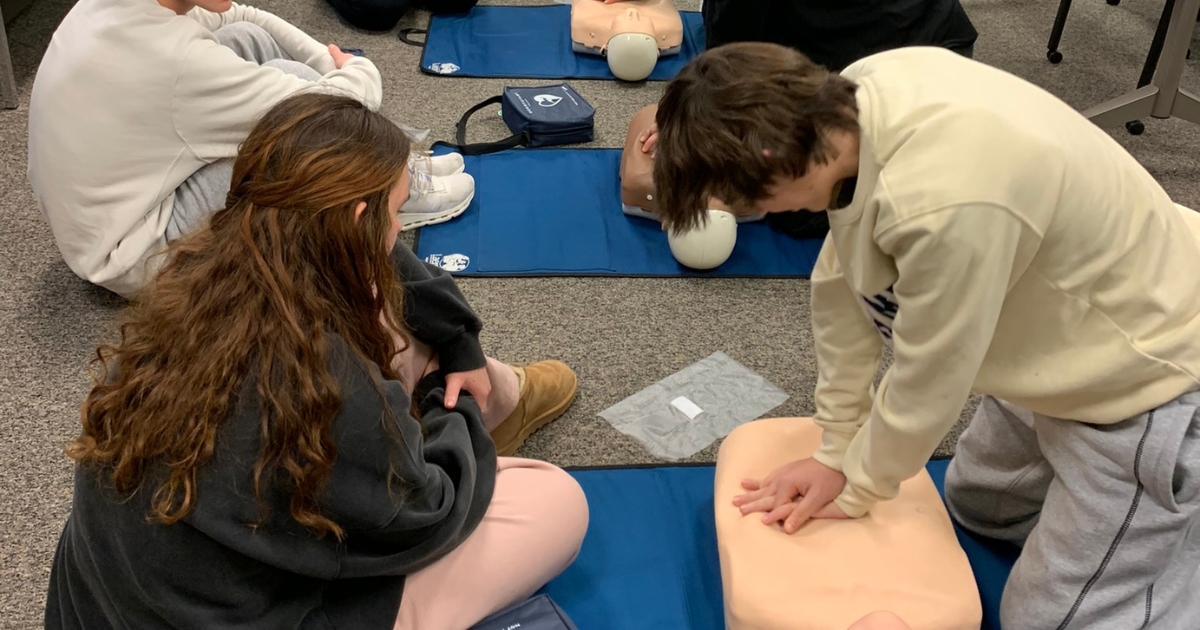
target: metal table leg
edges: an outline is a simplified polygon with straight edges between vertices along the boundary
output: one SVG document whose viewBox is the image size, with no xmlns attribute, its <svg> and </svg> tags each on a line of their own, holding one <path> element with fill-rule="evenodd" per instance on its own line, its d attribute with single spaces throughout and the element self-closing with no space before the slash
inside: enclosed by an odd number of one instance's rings
<svg viewBox="0 0 1200 630">
<path fill-rule="evenodd" d="M 1148 116 L 1164 119 L 1174 116 L 1200 125 L 1200 102 L 1195 95 L 1179 87 L 1195 24 L 1195 17 L 1200 10 L 1200 0 L 1176 0 L 1158 64 L 1151 84 L 1088 109 L 1083 114 L 1101 127 L 1113 126 Z"/>
<path fill-rule="evenodd" d="M 4 23 L 2 12 L 0 12 L 0 106 L 10 110 L 18 107 L 18 95 Z"/>
</svg>

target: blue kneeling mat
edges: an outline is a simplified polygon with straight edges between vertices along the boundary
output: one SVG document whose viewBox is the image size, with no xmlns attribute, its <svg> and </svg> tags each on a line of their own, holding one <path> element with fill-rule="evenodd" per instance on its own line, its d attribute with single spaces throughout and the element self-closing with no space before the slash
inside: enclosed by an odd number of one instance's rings
<svg viewBox="0 0 1200 630">
<path fill-rule="evenodd" d="M 765 222 L 739 224 L 736 248 L 727 262 L 712 271 L 695 271 L 681 265 L 672 257 L 665 233 L 658 221 L 625 215 L 621 209 L 619 173 L 621 149 L 581 149 L 543 148 L 510 150 L 479 156 L 465 156 L 466 171 L 476 178 L 476 196 L 464 213 L 451 221 L 420 228 L 414 250 L 421 259 L 461 276 L 610 276 L 645 277 L 698 276 L 731 277 L 809 277 L 823 241 L 794 239 L 770 228 Z M 448 152 L 447 147 L 437 146 L 435 153 Z"/>
<path fill-rule="evenodd" d="M 579 557 L 567 570 L 541 590 L 555 600 L 581 630 L 724 630 L 724 605 L 714 519 L 714 465 L 687 465 L 578 469 L 569 471 L 582 487 L 589 503 L 590 523 Z M 956 526 L 958 537 L 968 557 L 980 589 L 984 611 L 983 630 L 1000 630 L 998 615 L 1000 596 L 1018 550 L 1008 545 L 981 539 Z M 926 467 L 941 493 L 948 460 L 934 460 Z"/>
<path fill-rule="evenodd" d="M 432 15 L 425 37 L 424 49 L 420 65 L 423 72 L 442 76 L 468 77 L 566 79 L 599 79 L 616 80 L 603 57 L 573 52 L 572 46 L 569 5 L 543 6 L 476 6 L 463 15 Z M 679 53 L 661 57 L 647 81 L 666 81 L 674 77 L 683 66 L 705 48 L 705 38 L 702 18 L 700 12 L 681 12 L 684 29 L 684 38 Z"/>
</svg>

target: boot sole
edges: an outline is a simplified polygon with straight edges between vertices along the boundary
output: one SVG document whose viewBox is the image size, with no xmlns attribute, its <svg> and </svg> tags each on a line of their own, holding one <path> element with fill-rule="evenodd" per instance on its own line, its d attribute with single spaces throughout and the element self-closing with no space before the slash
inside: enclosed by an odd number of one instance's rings
<svg viewBox="0 0 1200 630">
<path fill-rule="evenodd" d="M 462 214 L 474 199 L 474 194 L 458 205 L 450 209 L 437 213 L 422 213 L 414 215 L 407 215 L 402 213 L 400 217 L 401 223 L 401 231 L 409 230 L 445 222 L 455 218 Z"/>
<path fill-rule="evenodd" d="M 565 402 L 549 410 L 541 417 L 530 423 L 526 429 L 518 433 L 517 437 L 513 442 L 503 447 L 497 446 L 497 455 L 503 457 L 512 456 L 527 440 L 533 433 L 561 417 L 572 405 L 576 397 L 578 386 L 578 381 L 576 377 L 569 395 L 565 398 Z"/>
</svg>

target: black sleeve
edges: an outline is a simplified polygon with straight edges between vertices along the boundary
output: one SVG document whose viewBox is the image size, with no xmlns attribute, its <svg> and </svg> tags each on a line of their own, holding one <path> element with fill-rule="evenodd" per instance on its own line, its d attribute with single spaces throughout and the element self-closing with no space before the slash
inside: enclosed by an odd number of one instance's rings
<svg viewBox="0 0 1200 630">
<path fill-rule="evenodd" d="M 222 426 L 213 456 L 198 472 L 198 502 L 185 520 L 190 527 L 154 527 L 151 535 L 143 534 L 150 493 L 139 491 L 132 521 L 140 528 L 121 540 L 137 540 L 143 547 L 171 545 L 171 552 L 158 555 L 198 568 L 186 576 L 206 588 L 229 584 L 234 591 L 280 593 L 273 603 L 294 595 L 302 581 L 273 581 L 262 567 L 267 566 L 298 576 L 341 583 L 337 597 L 347 598 L 358 577 L 374 582 L 376 591 L 363 591 L 364 596 L 397 588 L 397 580 L 433 563 L 460 545 L 479 526 L 491 502 L 497 475 L 497 455 L 476 400 L 465 392 L 452 411 L 443 407 L 444 377 L 437 371 L 422 380 L 412 399 L 401 382 L 383 379 L 380 369 L 352 352 L 336 335 L 330 335 L 329 369 L 337 381 L 341 405 L 333 424 L 334 462 L 321 492 L 319 511 L 342 528 L 345 537 L 318 536 L 290 516 L 291 487 L 288 472 L 278 469 L 263 477 L 262 493 L 255 495 L 254 464 L 262 455 L 262 401 L 254 378 L 247 379 L 240 390 L 234 410 Z M 393 621 L 399 593 L 386 595 Z M 247 590 L 244 585 L 260 578 L 267 582 Z M 338 627 L 375 627 L 360 623 Z M 335 595 L 326 588 L 322 597 Z"/>
<path fill-rule="evenodd" d="M 738 42 L 773 42 L 769 36 L 772 21 L 782 17 L 779 5 L 784 4 L 777 0 L 706 0 L 702 9 L 702 17 L 705 28 L 706 48 L 710 49 L 726 44 Z"/>
<path fill-rule="evenodd" d="M 414 396 L 420 419 L 412 416 L 410 400 L 399 381 L 376 381 L 379 372 L 371 365 L 353 389 L 353 401 L 347 395 L 337 428 L 338 460 L 326 492 L 326 508 L 347 531 L 340 563 L 339 578 L 406 575 L 424 568 L 459 546 L 477 528 L 491 502 L 496 476 L 496 451 L 474 398 L 464 395 L 454 411 L 443 408 L 444 378 L 438 371 L 421 380 Z M 382 384 L 383 398 L 378 395 L 377 384 Z M 391 414 L 382 413 L 386 405 Z"/>
<path fill-rule="evenodd" d="M 404 243 L 397 243 L 393 250 L 392 261 L 402 281 L 405 294 L 405 324 L 415 337 L 438 352 L 439 364 L 444 373 L 463 372 L 483 367 L 487 362 L 478 338 L 483 323 L 470 307 L 450 274 L 441 269 L 423 262 Z"/>
</svg>

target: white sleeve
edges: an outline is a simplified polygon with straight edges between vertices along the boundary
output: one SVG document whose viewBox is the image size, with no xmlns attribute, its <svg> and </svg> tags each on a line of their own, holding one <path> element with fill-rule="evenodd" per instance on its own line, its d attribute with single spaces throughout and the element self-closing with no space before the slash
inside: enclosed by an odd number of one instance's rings
<svg viewBox="0 0 1200 630">
<path fill-rule="evenodd" d="M 814 397 L 816 408 L 814 420 L 822 429 L 822 445 L 813 458 L 836 470 L 841 470 L 843 455 L 871 411 L 870 388 L 881 359 L 882 339 L 864 312 L 855 293 L 845 277 L 831 239 L 827 236 L 811 277 L 811 318 L 818 373 Z"/>
<path fill-rule="evenodd" d="M 882 232 L 876 239 L 881 249 L 894 260 L 899 277 L 893 288 L 897 309 L 892 330 L 894 360 L 879 386 L 869 419 L 852 439 L 841 464 L 848 483 L 835 503 L 851 517 L 864 515 L 874 503 L 896 497 L 901 483 L 919 472 L 961 413 L 990 345 L 1009 288 L 1026 269 L 1039 239 L 1022 221 L 1003 208 L 987 205 L 973 205 L 930 212 L 904 221 Z"/>
<path fill-rule="evenodd" d="M 282 50 L 294 60 L 304 63 L 322 75 L 328 74 L 336 69 L 335 61 L 328 51 L 327 44 L 322 44 L 297 27 L 269 12 L 249 6 L 233 3 L 229 10 L 218 14 L 197 7 L 187 14 L 212 32 L 221 27 L 237 22 L 249 22 L 258 25 L 274 38 Z"/>
<path fill-rule="evenodd" d="M 382 97 L 381 78 L 373 63 L 361 56 L 348 60 L 341 69 L 327 74 L 319 81 L 310 82 L 277 69 L 241 59 L 230 49 L 210 40 L 201 40 L 192 45 L 177 81 L 173 99 L 173 113 L 176 130 L 194 153 L 203 160 L 210 161 L 236 155 L 238 146 L 247 136 L 253 126 L 266 111 L 283 99 L 302 90 L 313 90 L 344 95 L 357 99 L 374 112 L 378 109 Z"/>
</svg>

